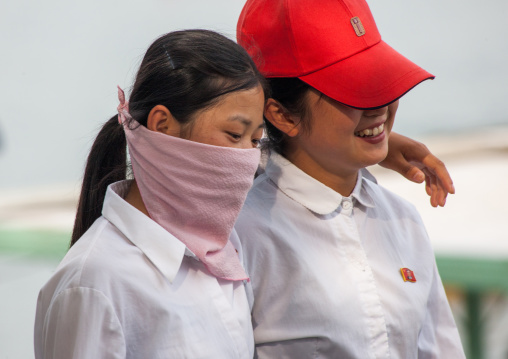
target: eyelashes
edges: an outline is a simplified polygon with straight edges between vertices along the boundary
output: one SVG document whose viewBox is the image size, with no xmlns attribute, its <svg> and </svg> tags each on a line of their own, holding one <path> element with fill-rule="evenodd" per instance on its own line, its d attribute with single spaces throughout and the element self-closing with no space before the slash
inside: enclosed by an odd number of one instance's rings
<svg viewBox="0 0 508 359">
<path fill-rule="evenodd" d="M 237 141 L 241 140 L 241 137 L 243 137 L 239 134 L 231 132 L 226 132 L 227 134 L 235 140 Z"/>
<path fill-rule="evenodd" d="M 231 139 L 235 142 L 240 142 L 242 138 L 242 135 L 240 134 L 227 131 L 226 130 L 226 134 L 231 137 Z M 260 142 L 260 138 L 252 138 L 251 141 L 253 148 L 258 147 L 258 146 Z"/>
</svg>

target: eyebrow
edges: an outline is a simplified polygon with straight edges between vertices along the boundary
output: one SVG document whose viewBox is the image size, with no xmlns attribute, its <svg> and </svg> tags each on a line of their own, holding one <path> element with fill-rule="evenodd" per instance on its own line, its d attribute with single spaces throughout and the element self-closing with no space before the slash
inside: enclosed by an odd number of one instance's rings
<svg viewBox="0 0 508 359">
<path fill-rule="evenodd" d="M 252 121 L 240 115 L 235 115 L 229 118 L 228 117 L 228 121 L 238 121 L 242 123 L 242 124 L 246 126 L 250 126 L 252 125 Z M 258 127 L 259 128 L 263 128 L 264 126 L 264 122 Z"/>
</svg>

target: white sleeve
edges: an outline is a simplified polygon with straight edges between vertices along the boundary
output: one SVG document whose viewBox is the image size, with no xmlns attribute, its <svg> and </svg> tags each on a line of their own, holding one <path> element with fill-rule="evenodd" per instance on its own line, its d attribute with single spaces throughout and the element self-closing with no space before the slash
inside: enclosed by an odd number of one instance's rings
<svg viewBox="0 0 508 359">
<path fill-rule="evenodd" d="M 104 358 L 126 358 L 126 348 L 122 328 L 109 299 L 101 292 L 91 288 L 72 288 L 59 293 L 52 301 L 46 313 L 39 313 L 39 306 L 37 312 L 35 330 L 35 359 Z"/>
<path fill-rule="evenodd" d="M 451 358 L 458 359 L 465 358 L 465 356 L 457 328 L 438 272 L 437 267 L 434 261 L 434 266 L 433 281 L 428 300 L 426 317 L 418 339 L 418 359 Z"/>
</svg>

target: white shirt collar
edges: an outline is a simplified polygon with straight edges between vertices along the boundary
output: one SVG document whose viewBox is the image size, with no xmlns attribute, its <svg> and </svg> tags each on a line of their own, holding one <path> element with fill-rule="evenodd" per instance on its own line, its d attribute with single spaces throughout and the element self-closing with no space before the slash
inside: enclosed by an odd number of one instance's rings
<svg viewBox="0 0 508 359">
<path fill-rule="evenodd" d="M 344 197 L 340 194 L 307 174 L 293 164 L 288 160 L 276 152 L 272 152 L 266 166 L 265 173 L 278 187 L 282 192 L 295 201 L 299 203 L 313 212 L 322 215 L 328 214 L 336 210 L 341 204 Z M 364 206 L 369 207 L 374 207 L 374 202 L 363 185 L 362 175 L 360 174 L 351 196 Z"/>
<path fill-rule="evenodd" d="M 184 254 L 194 255 L 189 251 L 188 253 L 185 245 L 162 227 L 147 216 L 132 206 L 125 202 L 123 198 L 126 194 L 130 185 L 130 181 L 120 181 L 110 185 L 107 190 L 102 211 L 102 215 L 123 233 L 133 244 L 139 248 L 170 282 L 172 283 L 181 265 Z"/>
</svg>

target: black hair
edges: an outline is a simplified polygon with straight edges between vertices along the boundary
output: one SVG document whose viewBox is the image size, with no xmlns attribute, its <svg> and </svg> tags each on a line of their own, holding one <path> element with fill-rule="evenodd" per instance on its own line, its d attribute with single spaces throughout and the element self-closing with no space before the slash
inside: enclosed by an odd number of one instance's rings
<svg viewBox="0 0 508 359">
<path fill-rule="evenodd" d="M 308 108 L 306 98 L 307 92 L 313 88 L 298 78 L 269 78 L 267 80 L 270 87 L 270 97 L 278 101 L 290 114 L 300 118 L 299 126 L 305 131 L 310 131 L 310 125 L 308 117 Z M 265 146 L 285 156 L 286 140 L 287 136 L 265 118 L 265 128 L 268 141 L 265 141 Z"/>
<path fill-rule="evenodd" d="M 191 125 L 195 115 L 198 111 L 207 109 L 217 104 L 223 95 L 237 91 L 248 90 L 261 85 L 265 93 L 265 99 L 268 94 L 268 87 L 265 80 L 246 51 L 233 41 L 215 32 L 206 30 L 186 30 L 169 33 L 158 38 L 148 49 L 138 70 L 129 100 L 129 111 L 133 119 L 145 127 L 150 110 L 157 105 L 163 105 L 169 109 L 173 117 L 182 125 Z M 116 115 L 104 124 L 93 144 L 87 161 L 71 241 L 71 246 L 81 237 L 101 214 L 102 206 L 107 187 L 111 183 L 127 178 L 128 166 L 126 159 L 126 141 L 124 131 Z"/>
</svg>

